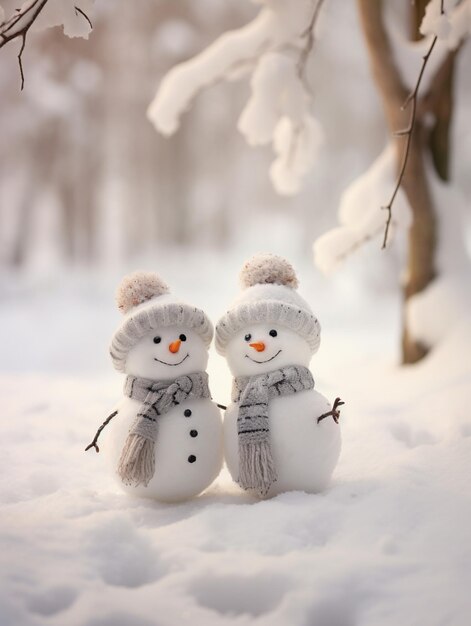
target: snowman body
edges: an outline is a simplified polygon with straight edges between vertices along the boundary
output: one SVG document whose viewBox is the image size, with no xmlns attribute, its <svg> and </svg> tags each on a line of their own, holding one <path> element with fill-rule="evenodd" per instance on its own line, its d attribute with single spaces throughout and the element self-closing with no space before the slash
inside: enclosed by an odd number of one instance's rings
<svg viewBox="0 0 471 626">
<path fill-rule="evenodd" d="M 317 421 L 319 417 L 333 408 L 325 397 L 314 388 L 270 399 L 268 406 L 269 442 L 278 477 L 267 493 L 268 498 L 286 491 L 300 490 L 310 493 L 322 491 L 327 487 L 339 458 L 341 447 L 340 426 L 330 417 Z M 310 349 L 306 342 L 294 332 L 279 325 L 269 324 L 256 324 L 243 329 L 235 335 L 227 345 L 226 356 L 233 375 L 247 377 L 263 375 L 280 368 L 295 365 L 308 367 L 311 357 Z M 237 423 L 239 403 L 234 401 L 228 408 L 224 417 L 224 444 L 226 463 L 232 477 L 237 483 L 239 474 L 239 441 Z"/>
<path fill-rule="evenodd" d="M 126 396 L 115 409 L 119 412 L 110 424 L 107 442 L 105 446 L 111 468 L 124 491 L 134 495 L 154 498 L 158 500 L 168 502 L 185 500 L 202 492 L 219 474 L 222 464 L 222 439 L 220 411 L 211 400 L 203 398 L 191 399 L 173 408 L 159 418 L 157 439 L 155 445 L 155 474 L 147 485 L 132 486 L 123 484 L 116 472 L 122 450 L 131 427 L 142 404 Z"/>
<path fill-rule="evenodd" d="M 142 408 L 142 401 L 125 396 L 115 408 L 117 412 L 105 432 L 103 449 L 106 453 L 113 472 L 121 488 L 130 494 L 148 497 L 167 502 L 181 501 L 197 495 L 210 485 L 220 472 L 223 460 L 222 424 L 219 408 L 209 398 L 191 397 L 158 416 L 156 427 L 155 454 L 155 473 L 147 484 L 128 485 L 123 482 L 117 472 L 123 448 L 131 428 Z M 184 327 L 170 326 L 153 330 L 141 338 L 129 352 L 126 359 L 125 373 L 145 380 L 173 382 L 176 378 L 198 372 L 204 372 L 207 366 L 208 354 L 207 348 L 194 330 Z"/>
<path fill-rule="evenodd" d="M 270 444 L 278 475 L 277 480 L 270 488 L 266 496 L 270 497 L 286 491 L 301 490 L 310 493 L 314 493 L 324 490 L 328 484 L 339 457 L 341 446 L 340 429 L 331 417 L 317 423 L 317 417 L 330 410 L 331 405 L 326 398 L 315 390 L 311 389 L 287 396 L 277 397 L 270 401 L 268 410 L 270 429 Z M 239 409 L 238 403 L 231 403 L 224 416 L 224 444 L 227 467 L 233 479 L 237 482 L 239 471 L 237 421 Z"/>
</svg>

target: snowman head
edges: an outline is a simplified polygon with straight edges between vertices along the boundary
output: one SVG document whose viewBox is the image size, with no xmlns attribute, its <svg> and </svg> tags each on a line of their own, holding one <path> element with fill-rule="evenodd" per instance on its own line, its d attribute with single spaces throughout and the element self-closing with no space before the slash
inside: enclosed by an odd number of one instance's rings
<svg viewBox="0 0 471 626">
<path fill-rule="evenodd" d="M 317 351 L 320 341 L 320 326 L 309 305 L 296 291 L 298 284 L 297 277 L 291 264 L 283 258 L 269 254 L 260 254 L 247 261 L 242 269 L 240 279 L 243 290 L 227 312 L 216 325 L 216 348 L 220 354 L 226 355 L 230 369 L 235 376 L 263 373 L 289 365 L 302 365 L 307 367 L 313 354 Z"/>
<path fill-rule="evenodd" d="M 178 326 L 169 326 L 154 330 L 143 336 L 129 352 L 126 359 L 125 372 L 133 376 L 157 380 L 173 379 L 179 376 L 206 370 L 208 358 L 208 349 L 199 335 L 190 328 Z"/>
<path fill-rule="evenodd" d="M 236 333 L 229 341 L 226 348 L 226 356 L 229 367 L 234 376 L 250 376 L 267 372 L 290 365 L 299 365 L 308 367 L 312 355 L 309 345 L 302 337 L 290 329 L 277 324 L 265 324 L 250 325 Z"/>
<path fill-rule="evenodd" d="M 156 274 L 147 272 L 137 272 L 125 277 L 118 288 L 117 297 L 118 308 L 124 313 L 124 319 L 112 338 L 110 352 L 115 369 L 135 376 L 157 380 L 166 380 L 206 369 L 209 347 L 213 333 L 211 322 L 203 311 L 178 300 L 169 292 L 169 288 Z"/>
</svg>

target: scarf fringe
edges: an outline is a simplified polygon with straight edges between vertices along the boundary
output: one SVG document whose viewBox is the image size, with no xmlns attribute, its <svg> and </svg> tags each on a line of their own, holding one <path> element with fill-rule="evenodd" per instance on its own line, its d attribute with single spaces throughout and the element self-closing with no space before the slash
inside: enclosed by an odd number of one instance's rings
<svg viewBox="0 0 471 626">
<path fill-rule="evenodd" d="M 141 484 L 147 487 L 155 472 L 155 442 L 136 434 L 129 434 L 122 451 L 118 466 L 117 471 L 123 483 L 137 487 Z"/>
<path fill-rule="evenodd" d="M 265 496 L 273 483 L 277 480 L 277 474 L 273 457 L 272 457 L 270 445 L 268 441 L 261 441 L 257 442 L 239 442 L 239 478 L 238 482 L 243 489 L 253 489 L 259 492 L 260 496 Z"/>
</svg>

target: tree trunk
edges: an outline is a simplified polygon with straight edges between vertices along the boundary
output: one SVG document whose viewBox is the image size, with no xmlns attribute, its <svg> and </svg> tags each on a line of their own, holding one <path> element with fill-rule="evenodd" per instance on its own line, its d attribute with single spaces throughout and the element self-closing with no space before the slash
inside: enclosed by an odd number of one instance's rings
<svg viewBox="0 0 471 626">
<path fill-rule="evenodd" d="M 409 157 L 402 184 L 412 211 L 412 223 L 408 237 L 408 255 L 407 268 L 403 288 L 405 306 L 410 298 L 424 289 L 433 279 L 435 275 L 434 261 L 436 246 L 436 221 L 431 194 L 426 175 L 425 162 L 425 155 L 427 148 L 427 137 L 419 106 L 415 127 L 411 140 Z M 374 78 L 382 100 L 388 126 L 391 133 L 408 126 L 410 111 L 400 109 L 407 97 L 408 91 L 403 83 L 394 59 L 393 54 L 383 21 L 382 4 L 381 0 L 357 0 L 361 23 L 368 50 Z M 404 363 L 414 363 L 426 355 L 426 348 L 411 336 L 404 317 L 402 345 Z M 399 169 L 404 149 L 405 136 L 396 140 L 397 158 L 397 168 Z"/>
<path fill-rule="evenodd" d="M 428 146 L 436 174 L 444 181 L 449 181 L 450 175 L 450 130 L 452 121 L 453 105 L 453 86 L 456 51 L 451 51 L 447 56 L 435 75 L 428 93 L 424 96 L 422 104 L 422 116 L 427 112 L 431 113 L 434 121 L 428 136 Z M 418 42 L 421 38 L 420 27 L 429 0 L 414 0 L 410 8 L 411 39 Z"/>
</svg>

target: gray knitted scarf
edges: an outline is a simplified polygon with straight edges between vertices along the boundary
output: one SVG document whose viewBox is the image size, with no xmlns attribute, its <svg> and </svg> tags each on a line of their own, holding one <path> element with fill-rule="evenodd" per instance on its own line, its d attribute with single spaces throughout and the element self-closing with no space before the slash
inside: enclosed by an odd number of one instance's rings
<svg viewBox="0 0 471 626">
<path fill-rule="evenodd" d="M 239 412 L 237 420 L 239 449 L 239 484 L 243 489 L 256 489 L 261 496 L 265 496 L 273 482 L 277 481 L 277 473 L 271 450 L 269 433 L 270 429 L 268 413 L 269 401 L 278 396 L 287 395 L 301 391 L 314 388 L 314 379 L 309 369 L 301 366 L 287 366 L 268 373 L 249 377 L 238 377 L 233 380 L 232 401 L 239 403 Z"/>
<path fill-rule="evenodd" d="M 127 376 L 124 387 L 124 394 L 143 403 L 131 427 L 121 454 L 118 466 L 118 473 L 124 483 L 136 486 L 140 484 L 147 485 L 155 473 L 155 444 L 158 433 L 158 418 L 174 407 L 184 402 L 189 398 L 210 398 L 207 372 L 199 372 L 178 377 L 173 381 L 157 381 L 131 376 Z"/>
</svg>

